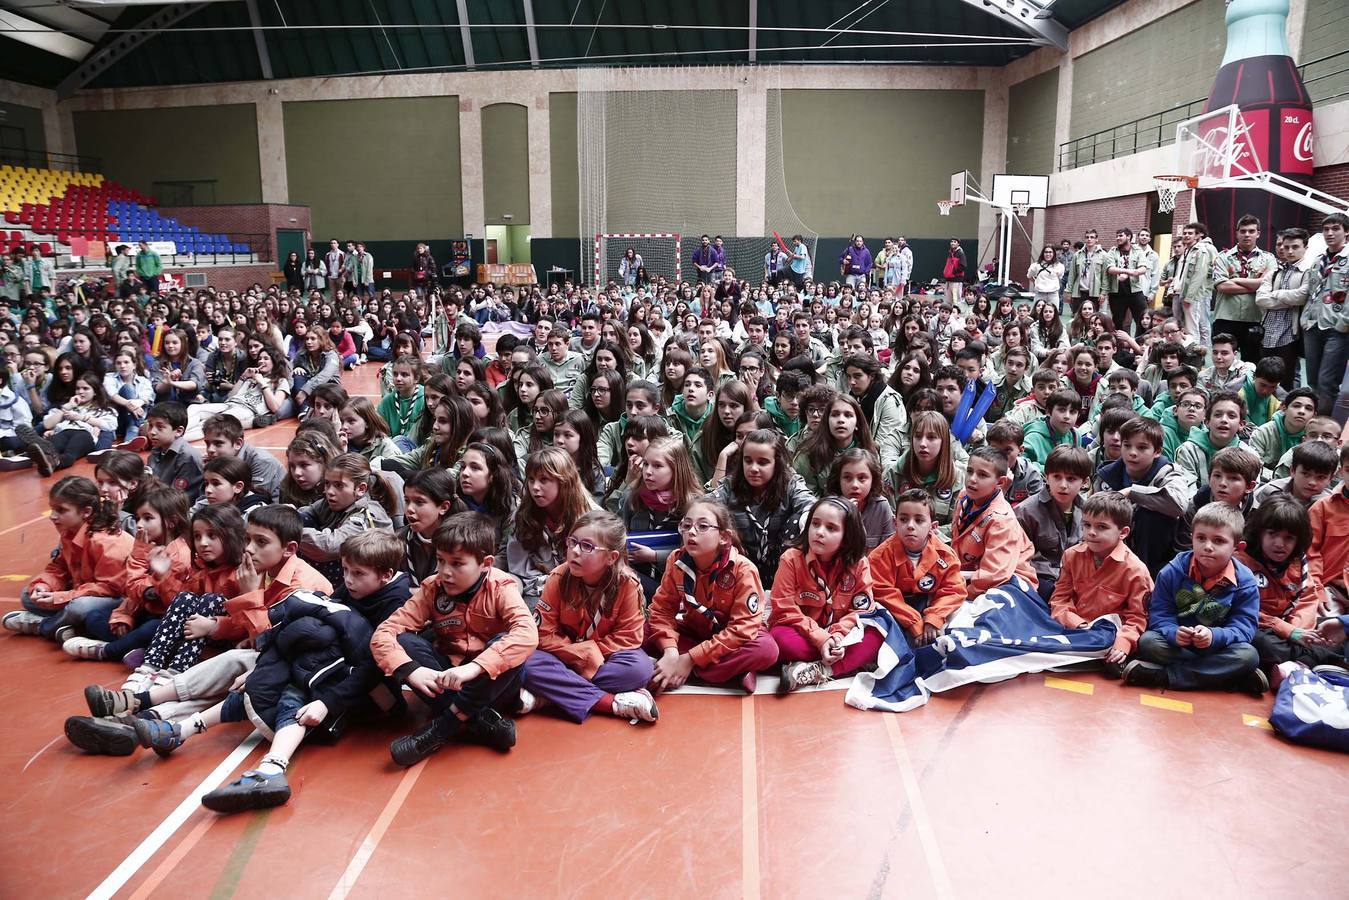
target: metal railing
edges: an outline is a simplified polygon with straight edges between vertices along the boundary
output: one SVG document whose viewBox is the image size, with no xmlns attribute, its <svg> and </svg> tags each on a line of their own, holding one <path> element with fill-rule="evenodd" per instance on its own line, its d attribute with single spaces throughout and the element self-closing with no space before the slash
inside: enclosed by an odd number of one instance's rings
<svg viewBox="0 0 1349 900">
<path fill-rule="evenodd" d="M 101 158 L 32 150 L 25 148 L 0 147 L 0 164 L 67 171 L 99 172 L 103 166 Z"/>
<path fill-rule="evenodd" d="M 1062 172 L 1164 146 L 1174 141 L 1178 124 L 1203 113 L 1207 100 L 1202 97 L 1059 145 L 1055 170 Z M 1300 65 L 1299 72 L 1313 102 L 1318 103 L 1349 96 L 1349 49 Z"/>
</svg>

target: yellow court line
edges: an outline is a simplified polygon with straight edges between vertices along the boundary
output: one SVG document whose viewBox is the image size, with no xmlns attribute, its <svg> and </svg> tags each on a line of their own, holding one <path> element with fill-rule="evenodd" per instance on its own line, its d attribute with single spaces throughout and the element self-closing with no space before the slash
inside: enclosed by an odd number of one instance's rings
<svg viewBox="0 0 1349 900">
<path fill-rule="evenodd" d="M 955 895 L 935 836 L 918 781 L 909 757 L 895 714 L 882 713 L 894 756 L 898 765 L 912 815 L 937 896 L 947 900 Z"/>
<path fill-rule="evenodd" d="M 761 888 L 758 788 L 757 757 L 755 725 L 755 699 L 751 696 L 741 700 L 742 789 L 742 896 L 748 900 L 759 900 Z"/>
<path fill-rule="evenodd" d="M 382 839 L 393 819 L 401 808 L 427 764 L 427 760 L 423 760 L 406 771 L 396 789 L 361 844 L 329 896 L 329 900 L 344 900 L 351 891 Z"/>
<path fill-rule="evenodd" d="M 1242 714 L 1242 721 L 1244 726 L 1273 731 L 1273 729 L 1267 718 L 1249 714 Z"/>
<path fill-rule="evenodd" d="M 1088 695 L 1094 694 L 1094 684 L 1050 676 L 1046 676 L 1044 682 L 1045 687 Z"/>
<path fill-rule="evenodd" d="M 1188 714 L 1193 713 L 1193 705 L 1189 702 L 1148 694 L 1139 694 L 1140 705 Z"/>
<path fill-rule="evenodd" d="M 47 520 L 50 514 L 50 510 L 45 510 L 41 516 L 34 518 L 22 523 L 0 530 L 0 537 L 12 532 L 23 529 L 42 521 Z"/>
</svg>

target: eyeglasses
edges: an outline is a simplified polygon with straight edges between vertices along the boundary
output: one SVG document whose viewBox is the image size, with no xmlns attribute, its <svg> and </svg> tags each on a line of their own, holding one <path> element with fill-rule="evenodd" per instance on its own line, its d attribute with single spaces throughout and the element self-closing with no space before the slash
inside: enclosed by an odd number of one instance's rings
<svg viewBox="0 0 1349 900">
<path fill-rule="evenodd" d="M 704 535 L 712 531 L 717 531 L 721 530 L 719 526 L 714 523 L 702 522 L 697 522 L 687 519 L 682 519 L 678 525 L 678 530 L 683 534 L 694 533 L 700 535 Z"/>
<path fill-rule="evenodd" d="M 1205 404 L 1198 402 L 1181 402 L 1176 405 L 1180 408 L 1195 410 L 1204 410 Z"/>
<path fill-rule="evenodd" d="M 572 537 L 568 537 L 566 542 L 569 549 L 576 549 L 584 556 L 589 556 L 601 548 L 592 542 Z"/>
</svg>

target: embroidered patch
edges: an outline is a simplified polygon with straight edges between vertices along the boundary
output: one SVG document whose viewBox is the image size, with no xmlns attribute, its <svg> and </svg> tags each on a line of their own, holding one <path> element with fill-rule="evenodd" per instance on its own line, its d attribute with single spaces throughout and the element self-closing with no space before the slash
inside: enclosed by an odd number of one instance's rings
<svg viewBox="0 0 1349 900">
<path fill-rule="evenodd" d="M 815 602 L 815 603 L 819 602 L 821 598 L 817 593 L 809 591 L 804 591 L 799 595 L 803 601 Z"/>
<path fill-rule="evenodd" d="M 868 608 L 871 602 L 869 596 L 865 594 L 858 594 L 852 598 L 852 608 L 855 610 L 862 610 Z"/>
<path fill-rule="evenodd" d="M 460 626 L 463 624 L 463 620 L 459 618 L 451 618 L 447 620 L 448 625 L 455 626 Z"/>
<path fill-rule="evenodd" d="M 447 614 L 453 610 L 456 602 L 442 592 L 437 594 L 435 601 L 435 607 L 437 611 L 443 615 Z"/>
<path fill-rule="evenodd" d="M 963 559 L 968 562 L 973 562 L 978 558 L 972 554 L 967 553 L 963 555 Z"/>
<path fill-rule="evenodd" d="M 550 606 L 547 603 L 540 599 L 537 603 L 537 609 L 545 611 L 552 611 Z"/>
<path fill-rule="evenodd" d="M 918 589 L 925 592 L 929 591 L 937 584 L 934 575 L 928 574 L 918 580 L 917 585 Z M 943 561 L 941 565 L 946 565 Z"/>
<path fill-rule="evenodd" d="M 180 490 L 186 490 L 189 484 L 188 479 L 184 477 L 181 477 L 174 480 L 173 485 L 176 488 Z"/>
<path fill-rule="evenodd" d="M 936 495 L 939 500 L 950 501 L 953 492 L 952 489 L 939 489 Z"/>
<path fill-rule="evenodd" d="M 57 559 L 60 555 L 60 547 L 58 546 L 52 550 L 50 554 L 50 559 Z"/>
<path fill-rule="evenodd" d="M 1256 573 L 1256 580 L 1259 588 L 1263 589 L 1268 587 L 1268 577 L 1263 573 Z"/>
<path fill-rule="evenodd" d="M 982 533 L 978 531 L 974 531 L 972 534 L 973 539 L 977 542 L 982 543 L 983 537 Z"/>
<path fill-rule="evenodd" d="M 746 602 L 749 612 L 757 614 L 759 611 L 759 598 L 756 592 L 749 595 L 749 596 Z"/>
<path fill-rule="evenodd" d="M 942 558 L 938 558 L 937 563 L 938 567 L 944 569 L 948 567 L 948 562 Z"/>
<path fill-rule="evenodd" d="M 856 586 L 856 577 L 851 573 L 846 573 L 840 581 L 840 591 L 845 592 L 852 591 Z"/>
<path fill-rule="evenodd" d="M 1022 489 L 1013 491 L 1013 502 L 1020 502 L 1024 500 L 1028 497 L 1028 491 Z"/>
<path fill-rule="evenodd" d="M 723 589 L 728 589 L 734 585 L 734 572 L 728 567 L 717 576 L 716 582 L 717 586 Z"/>
</svg>

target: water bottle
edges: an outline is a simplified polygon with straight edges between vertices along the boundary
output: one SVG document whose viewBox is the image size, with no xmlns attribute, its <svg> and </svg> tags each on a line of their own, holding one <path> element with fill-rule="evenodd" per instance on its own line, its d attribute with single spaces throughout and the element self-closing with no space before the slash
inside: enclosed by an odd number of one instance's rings
<svg viewBox="0 0 1349 900">
<path fill-rule="evenodd" d="M 1244 140 L 1260 163 L 1257 167 L 1309 185 L 1313 172 L 1313 122 L 1311 100 L 1290 54 L 1286 35 L 1289 0 L 1229 0 L 1226 12 L 1227 47 L 1205 109 L 1208 113 L 1236 103 L 1241 110 L 1247 130 L 1239 139 Z M 1276 230 L 1301 224 L 1308 210 L 1295 202 L 1258 189 L 1219 188 L 1198 190 L 1194 218 L 1207 224 L 1213 243 L 1221 249 L 1235 245 L 1236 221 L 1251 213 L 1261 220 L 1262 243 L 1269 248 Z M 1242 172 L 1234 166 L 1232 176 Z"/>
</svg>

